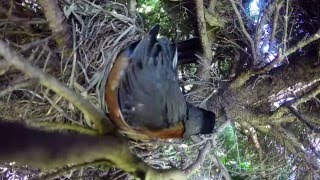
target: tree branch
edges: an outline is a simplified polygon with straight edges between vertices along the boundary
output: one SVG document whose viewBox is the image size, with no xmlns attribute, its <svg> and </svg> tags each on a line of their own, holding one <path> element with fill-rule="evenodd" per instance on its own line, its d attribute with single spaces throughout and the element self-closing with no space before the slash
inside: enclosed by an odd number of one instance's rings
<svg viewBox="0 0 320 180">
<path fill-rule="evenodd" d="M 16 90 L 17 90 L 28 87 L 33 86 L 37 83 L 34 79 L 29 79 L 31 80 L 27 80 L 23 82 L 16 84 L 12 85 L 14 86 L 9 86 L 5 89 L 0 91 L 0 97 L 2 97 Z"/>
<path fill-rule="evenodd" d="M 257 53 L 261 48 L 259 48 L 264 46 L 262 45 L 261 47 L 260 44 L 263 40 L 262 38 L 264 29 L 267 22 L 267 19 L 270 18 L 271 15 L 275 9 L 277 4 L 278 4 L 279 0 L 276 0 L 272 2 L 271 1 L 267 8 L 260 10 L 259 19 L 261 21 L 258 21 L 256 28 L 254 41 L 256 50 Z M 263 61 L 263 58 L 260 53 L 257 54 L 257 58 L 259 59 L 253 59 L 259 61 L 254 61 L 254 66 L 256 67 L 259 63 L 259 62 Z"/>
<path fill-rule="evenodd" d="M 304 145 L 291 133 L 286 130 L 279 125 L 275 125 L 274 127 L 273 125 L 274 134 L 271 135 L 280 142 L 282 143 L 286 143 L 286 145 L 290 147 L 286 148 L 292 153 L 305 160 L 309 167 L 315 170 L 319 170 L 320 166 L 318 162 L 316 157 L 312 155 L 306 150 Z"/>
<path fill-rule="evenodd" d="M 315 97 L 319 94 L 320 94 L 320 84 L 318 87 L 307 93 L 303 95 L 303 96 L 293 103 L 293 106 L 296 106 L 309 100 Z"/>
<path fill-rule="evenodd" d="M 212 59 L 211 45 L 209 43 L 207 33 L 206 23 L 204 15 L 205 12 L 204 7 L 203 0 L 196 0 L 197 15 L 198 21 L 198 27 L 200 35 L 202 45 L 204 50 L 204 55 L 207 62 L 208 60 L 207 65 L 208 63 L 210 67 L 210 63 Z"/>
<path fill-rule="evenodd" d="M 190 175 L 194 172 L 200 168 L 206 157 L 206 156 L 210 151 L 213 145 L 212 141 L 217 138 L 217 137 L 225 128 L 229 126 L 231 121 L 229 120 L 228 120 L 220 126 L 214 133 L 211 137 L 211 138 L 206 141 L 204 146 L 199 152 L 197 159 L 190 165 L 183 170 L 185 174 Z M 226 179 L 228 179 L 230 176 L 224 167 L 225 166 L 220 166 Z M 218 159 L 216 159 L 217 165 L 219 165 Z"/>
<path fill-rule="evenodd" d="M 265 66 L 261 69 L 255 72 L 254 75 L 256 75 L 266 73 L 275 67 L 275 65 L 279 63 L 286 57 L 300 49 L 314 41 L 320 39 L 320 28 L 316 33 L 309 38 L 301 41 L 299 42 L 294 46 L 288 49 L 287 51 L 283 52 L 279 51 L 278 54 L 277 58 L 273 61 L 267 65 Z"/>
<path fill-rule="evenodd" d="M 136 8 L 137 4 L 136 0 L 130 0 L 129 5 L 130 16 L 132 19 L 136 19 Z"/>
<path fill-rule="evenodd" d="M 65 134 L 54 132 L 46 132 L 28 128 L 21 124 L 15 123 L 4 122 L 0 119 L 0 136 L 5 138 L 1 141 L 1 146 L 6 148 L 0 148 L 0 163 L 13 161 L 21 165 L 29 165 L 40 168 L 48 169 L 60 167 L 70 164 L 80 164 L 104 159 L 110 165 L 118 167 L 133 175 L 133 176 L 148 180 L 185 179 L 185 175 L 180 170 L 157 170 L 150 167 L 132 154 L 126 141 L 119 137 L 110 135 L 102 137 L 98 137 L 76 134 Z"/>
<path fill-rule="evenodd" d="M 32 127 L 35 127 L 40 128 L 46 130 L 51 130 L 58 131 L 56 130 L 63 131 L 73 131 L 77 132 L 81 134 L 91 135 L 95 136 L 99 135 L 97 131 L 93 129 L 79 125 L 75 124 L 58 122 L 42 121 L 34 121 L 28 120 L 27 123 L 29 125 Z"/>
<path fill-rule="evenodd" d="M 52 90 L 64 98 L 68 100 L 78 108 L 85 116 L 85 117 L 93 122 L 99 134 L 103 134 L 108 131 L 113 131 L 113 126 L 107 118 L 102 112 L 102 111 L 97 109 L 91 102 L 85 99 L 80 95 L 76 93 L 62 84 L 54 78 L 47 75 L 37 68 L 31 66 L 26 59 L 25 59 L 11 48 L 10 48 L 8 44 L 0 40 L 0 53 L 6 60 L 10 64 L 14 66 L 21 71 L 25 73 L 30 77 L 39 80 L 39 83 L 48 88 Z"/>
<path fill-rule="evenodd" d="M 207 141 L 202 149 L 200 150 L 196 160 L 190 165 L 186 168 L 184 170 L 185 173 L 189 175 L 190 175 L 195 171 L 199 169 L 205 159 L 206 156 L 209 152 L 212 146 L 212 144 L 211 140 L 207 140 Z"/>
</svg>

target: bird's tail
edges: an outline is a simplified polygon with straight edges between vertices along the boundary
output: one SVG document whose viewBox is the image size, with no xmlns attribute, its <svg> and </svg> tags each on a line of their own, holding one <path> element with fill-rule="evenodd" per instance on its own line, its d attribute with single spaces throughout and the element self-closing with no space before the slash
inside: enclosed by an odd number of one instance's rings
<svg viewBox="0 0 320 180">
<path fill-rule="evenodd" d="M 151 51 L 157 41 L 157 36 L 159 32 L 160 28 L 160 25 L 156 24 L 158 25 L 153 26 L 149 32 L 147 34 L 137 45 L 134 50 L 131 56 L 132 57 L 136 59 L 149 59 Z"/>
</svg>

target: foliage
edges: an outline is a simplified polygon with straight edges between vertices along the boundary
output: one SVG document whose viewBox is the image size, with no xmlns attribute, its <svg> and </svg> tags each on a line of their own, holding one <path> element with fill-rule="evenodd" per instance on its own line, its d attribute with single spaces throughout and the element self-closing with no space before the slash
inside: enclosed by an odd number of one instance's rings
<svg viewBox="0 0 320 180">
<path fill-rule="evenodd" d="M 167 4 L 163 1 L 159 0 L 138 0 L 137 3 L 137 10 L 141 15 L 144 20 L 145 28 L 147 30 L 151 28 L 154 24 L 160 24 L 161 28 L 160 33 L 164 36 L 169 36 L 169 37 L 175 34 L 175 27 L 172 19 L 169 14 L 165 9 L 167 8 Z"/>
<path fill-rule="evenodd" d="M 195 15 L 182 5 L 185 3 L 181 2 L 173 2 L 169 0 L 137 0 L 137 10 L 142 17 L 145 23 L 145 30 L 149 29 L 155 24 L 160 24 L 161 26 L 160 34 L 163 36 L 170 37 L 173 41 L 187 39 L 191 37 L 196 35 L 196 30 L 194 26 L 192 26 L 193 21 L 190 21 L 190 17 Z"/>
</svg>

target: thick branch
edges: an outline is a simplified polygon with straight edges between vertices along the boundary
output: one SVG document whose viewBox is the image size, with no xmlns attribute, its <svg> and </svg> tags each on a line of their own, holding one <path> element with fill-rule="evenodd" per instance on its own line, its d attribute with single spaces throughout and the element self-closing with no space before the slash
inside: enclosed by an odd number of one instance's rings
<svg viewBox="0 0 320 180">
<path fill-rule="evenodd" d="M 137 177 L 148 180 L 155 179 L 185 179 L 185 177 L 181 171 L 171 170 L 162 171 L 153 169 L 136 157 L 130 152 L 126 141 L 118 137 L 109 135 L 104 137 L 98 137 L 83 135 L 69 134 L 65 134 L 54 132 L 50 133 L 34 129 L 27 128 L 21 124 L 15 123 L 11 123 L 0 121 L 0 137 L 6 137 L 1 143 L 2 148 L 0 148 L 0 163 L 12 161 L 22 165 L 30 165 L 34 167 L 38 167 L 47 169 L 60 167 L 69 164 L 77 164 L 105 159 L 109 165 L 116 166 Z"/>
<path fill-rule="evenodd" d="M 90 120 L 94 123 L 96 129 L 98 130 L 99 134 L 102 134 L 113 129 L 113 125 L 109 122 L 104 114 L 99 110 L 89 101 L 85 99 L 80 95 L 74 92 L 62 84 L 54 78 L 50 77 L 37 68 L 31 66 L 26 59 L 25 59 L 8 46 L 8 44 L 0 40 L 0 53 L 6 60 L 10 64 L 14 66 L 21 71 L 25 73 L 32 78 L 39 80 L 39 83 L 48 88 L 52 90 L 64 98 L 68 100 L 73 104 Z M 106 127 L 105 123 L 108 123 Z"/>
</svg>

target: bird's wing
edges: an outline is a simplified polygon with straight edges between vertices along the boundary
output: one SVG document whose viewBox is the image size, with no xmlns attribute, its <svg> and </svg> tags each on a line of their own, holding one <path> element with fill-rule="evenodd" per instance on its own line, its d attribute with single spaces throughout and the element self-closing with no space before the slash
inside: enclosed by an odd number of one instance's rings
<svg viewBox="0 0 320 180">
<path fill-rule="evenodd" d="M 159 27 L 155 27 L 143 38 L 135 48 L 130 56 L 130 61 L 126 71 L 120 83 L 118 93 L 121 111 L 127 123 L 134 128 L 144 128 L 152 130 L 158 130 L 171 127 L 186 118 L 186 113 L 187 109 L 186 102 L 179 87 L 176 71 L 173 66 L 175 53 L 170 44 L 170 40 L 163 38 L 157 39 L 156 37 L 158 33 Z"/>
</svg>

